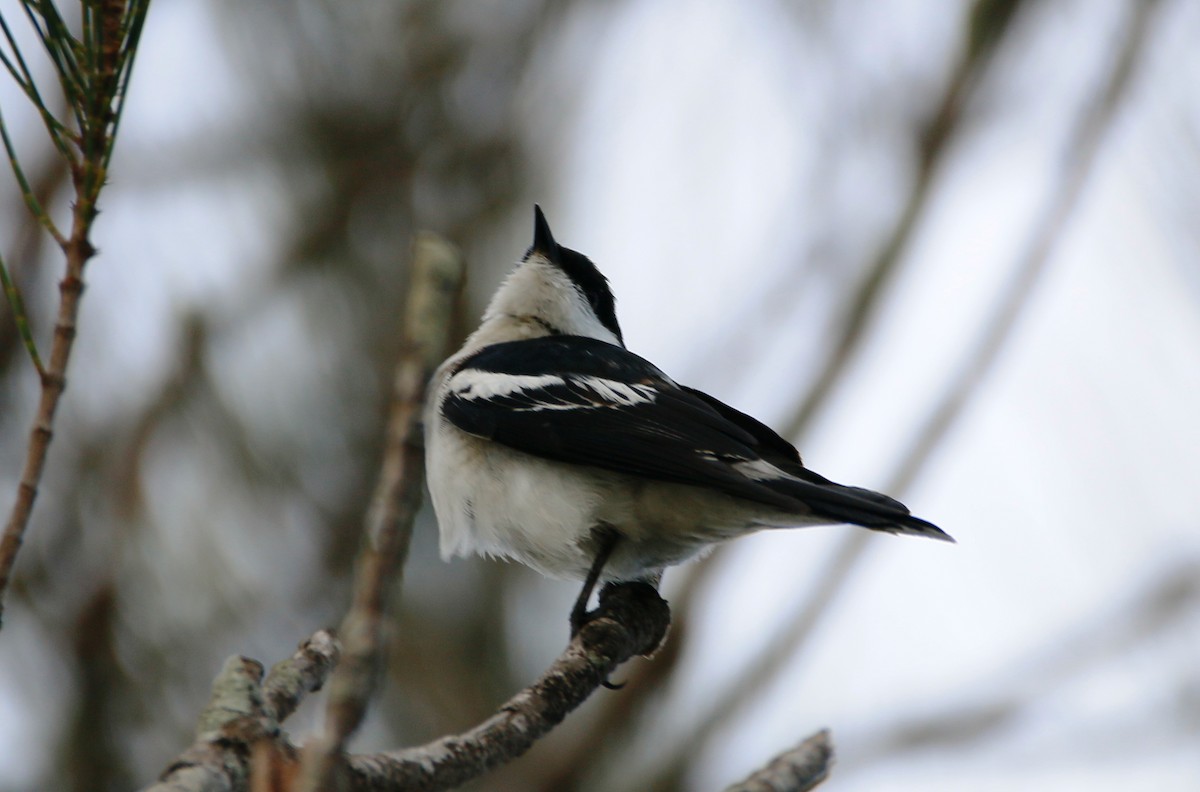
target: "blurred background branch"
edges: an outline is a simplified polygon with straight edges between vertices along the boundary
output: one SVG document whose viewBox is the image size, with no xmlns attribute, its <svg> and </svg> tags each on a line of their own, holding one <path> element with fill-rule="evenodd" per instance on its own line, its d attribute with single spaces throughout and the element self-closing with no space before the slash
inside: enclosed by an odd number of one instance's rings
<svg viewBox="0 0 1200 792">
<path fill-rule="evenodd" d="M 332 677 L 324 732 L 306 749 L 299 791 L 314 792 L 329 788 L 347 739 L 360 725 L 375 688 L 384 656 L 388 611 L 389 591 L 398 590 L 417 512 L 421 505 L 425 476 L 421 427 L 427 387 L 435 369 L 447 355 L 451 323 L 462 287 L 465 266 L 457 249 L 437 236 L 427 233 L 417 235 L 413 245 L 409 295 L 403 318 L 401 357 L 396 366 L 394 390 L 381 471 L 363 535 L 363 546 L 356 568 L 353 602 L 339 630 L 345 649 Z"/>
<path fill-rule="evenodd" d="M 906 257 L 914 233 L 924 218 L 940 166 L 960 127 L 971 101 L 971 93 L 983 79 L 996 51 L 1003 43 L 1026 0 L 976 0 L 967 19 L 959 58 L 952 70 L 947 86 L 927 119 L 918 122 L 914 142 L 914 174 L 907 199 L 895 223 L 857 287 L 849 291 L 836 334 L 818 374 L 806 390 L 805 395 L 795 413 L 785 424 L 784 435 L 793 438 L 804 437 L 818 411 L 829 402 L 834 386 L 841 381 L 850 362 L 867 337 L 870 323 Z"/>
</svg>

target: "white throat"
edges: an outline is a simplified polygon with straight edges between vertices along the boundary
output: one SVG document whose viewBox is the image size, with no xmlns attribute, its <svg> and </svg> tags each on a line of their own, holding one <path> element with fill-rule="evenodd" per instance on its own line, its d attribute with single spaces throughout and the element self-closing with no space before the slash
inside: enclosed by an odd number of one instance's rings
<svg viewBox="0 0 1200 792">
<path fill-rule="evenodd" d="M 624 345 L 597 317 L 585 297 L 565 273 L 536 252 L 517 265 L 508 275 L 489 303 L 480 326 L 469 338 L 464 348 L 477 349 L 490 344 L 559 334 L 590 337 L 619 346 Z"/>
</svg>

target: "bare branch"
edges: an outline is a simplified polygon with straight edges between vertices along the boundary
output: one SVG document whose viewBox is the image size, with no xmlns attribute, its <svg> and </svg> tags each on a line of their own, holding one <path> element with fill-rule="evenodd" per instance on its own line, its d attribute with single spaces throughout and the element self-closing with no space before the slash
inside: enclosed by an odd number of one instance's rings
<svg viewBox="0 0 1200 792">
<path fill-rule="evenodd" d="M 452 788 L 520 755 L 591 695 L 623 663 L 635 655 L 651 655 L 660 644 L 671 622 L 668 606 L 651 586 L 640 582 L 607 586 L 601 593 L 598 613 L 572 640 L 564 652 L 539 679 L 504 704 L 494 716 L 462 735 L 448 736 L 424 746 L 381 754 L 350 756 L 332 765 L 340 783 L 327 779 L 323 788 L 381 791 L 437 790 Z M 243 792 L 258 784 L 273 790 L 274 779 L 294 777 L 297 770 L 297 751 L 283 735 L 276 719 L 293 711 L 306 692 L 318 689 L 338 656 L 338 644 L 327 631 L 318 632 L 300 647 L 290 660 L 276 665 L 262 684 L 262 666 L 245 657 L 231 657 L 214 682 L 212 698 L 199 719 L 196 742 L 170 764 L 159 782 L 143 792 Z M 251 777 L 251 772 L 270 774 L 267 781 Z"/>
<path fill-rule="evenodd" d="M 834 753 L 828 730 L 823 729 L 805 740 L 799 745 L 777 756 L 765 767 L 741 782 L 728 787 L 724 792 L 806 792 L 816 787 L 827 778 L 834 759 Z"/>
<path fill-rule="evenodd" d="M 1100 90 L 1086 102 L 1069 136 L 1059 181 L 1017 259 L 1013 275 L 984 326 L 977 343 L 965 358 L 966 363 L 952 380 L 919 432 L 915 444 L 904 456 L 905 462 L 890 485 L 890 491 L 900 492 L 909 487 L 926 465 L 933 452 L 963 413 L 968 401 L 992 370 L 1037 286 L 1093 172 L 1096 160 L 1114 118 L 1124 101 L 1147 40 L 1151 21 L 1161 4 L 1158 0 L 1132 3 L 1127 23 L 1121 26 L 1122 37 L 1117 44 L 1112 69 L 1101 81 Z"/>
<path fill-rule="evenodd" d="M 294 711 L 306 693 L 320 689 L 341 651 L 336 639 L 328 630 L 320 630 L 302 644 L 292 657 L 275 665 L 264 683 L 262 666 L 255 660 L 237 656 L 229 658 L 214 681 L 210 701 L 198 719 L 196 742 L 168 766 L 158 783 L 146 788 L 145 792 L 243 792 L 250 788 L 251 768 L 273 767 L 281 756 L 294 766 L 295 750 L 280 733 L 279 721 Z"/>
<path fill-rule="evenodd" d="M 444 737 L 425 746 L 394 752 L 349 757 L 347 787 L 356 792 L 379 792 L 399 790 L 427 792 L 452 788 L 479 776 L 490 769 L 518 757 L 595 691 L 621 663 L 634 656 L 652 654 L 664 637 L 670 621 L 669 607 L 651 586 L 643 583 L 608 585 L 601 593 L 597 618 L 587 623 L 557 660 L 538 680 L 504 704 L 494 716 L 462 735 Z"/>
<path fill-rule="evenodd" d="M 306 694 L 320 690 L 329 675 L 337 664 L 341 653 L 341 645 L 330 630 L 320 630 L 302 644 L 293 656 L 274 665 L 270 670 L 262 686 L 263 692 L 264 715 L 278 722 L 282 722 L 294 712 Z"/>
<path fill-rule="evenodd" d="M 197 740 L 167 768 L 157 784 L 146 788 L 145 792 L 230 792 L 248 789 L 249 769 L 245 747 L 267 735 L 261 715 L 263 702 L 260 683 L 263 671 L 261 664 L 249 658 L 235 656 L 229 658 L 214 681 L 210 701 L 198 720 Z"/>
<path fill-rule="evenodd" d="M 359 726 L 374 688 L 382 656 L 384 620 L 389 586 L 398 583 L 408 551 L 412 522 L 420 506 L 424 481 L 424 465 L 420 423 L 427 385 L 435 368 L 445 355 L 453 311 L 463 279 L 462 257 L 449 243 L 431 234 L 420 234 L 415 242 L 408 303 L 405 313 L 402 353 L 396 369 L 393 401 L 380 477 L 367 520 L 365 541 L 357 565 L 353 603 L 339 631 L 345 646 L 344 658 L 332 676 L 324 733 L 306 749 L 300 789 L 315 791 L 327 788 L 346 740 Z"/>
</svg>

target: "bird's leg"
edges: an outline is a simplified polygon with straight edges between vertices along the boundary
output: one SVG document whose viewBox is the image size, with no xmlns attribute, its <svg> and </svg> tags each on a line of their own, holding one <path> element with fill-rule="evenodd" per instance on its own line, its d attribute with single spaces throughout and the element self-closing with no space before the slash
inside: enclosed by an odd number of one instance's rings
<svg viewBox="0 0 1200 792">
<path fill-rule="evenodd" d="M 607 526 L 602 526 L 593 532 L 597 539 L 598 549 L 592 565 L 584 581 L 583 587 L 570 613 L 571 636 L 574 637 L 586 623 L 590 615 L 587 609 L 592 593 L 605 565 L 610 557 L 619 540 L 620 536 L 616 530 Z"/>
</svg>

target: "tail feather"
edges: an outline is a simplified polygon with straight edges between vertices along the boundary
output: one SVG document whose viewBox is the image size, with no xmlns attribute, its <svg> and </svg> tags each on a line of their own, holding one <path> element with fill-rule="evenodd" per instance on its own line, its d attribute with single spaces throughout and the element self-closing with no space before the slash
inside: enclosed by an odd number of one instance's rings
<svg viewBox="0 0 1200 792">
<path fill-rule="evenodd" d="M 873 530 L 891 533 L 923 536 L 953 543 L 955 539 L 932 523 L 912 515 L 904 504 L 884 494 L 863 488 L 839 485 L 831 482 L 821 484 L 793 479 L 789 481 L 772 482 L 777 489 L 784 490 L 808 507 L 813 515 L 834 521 L 854 524 Z"/>
<path fill-rule="evenodd" d="M 896 523 L 899 527 L 893 530 L 885 527 L 881 528 L 875 527 L 876 530 L 882 530 L 900 534 L 918 535 L 953 543 L 957 542 L 954 538 L 934 524 L 915 516 L 909 515 Z"/>
</svg>

